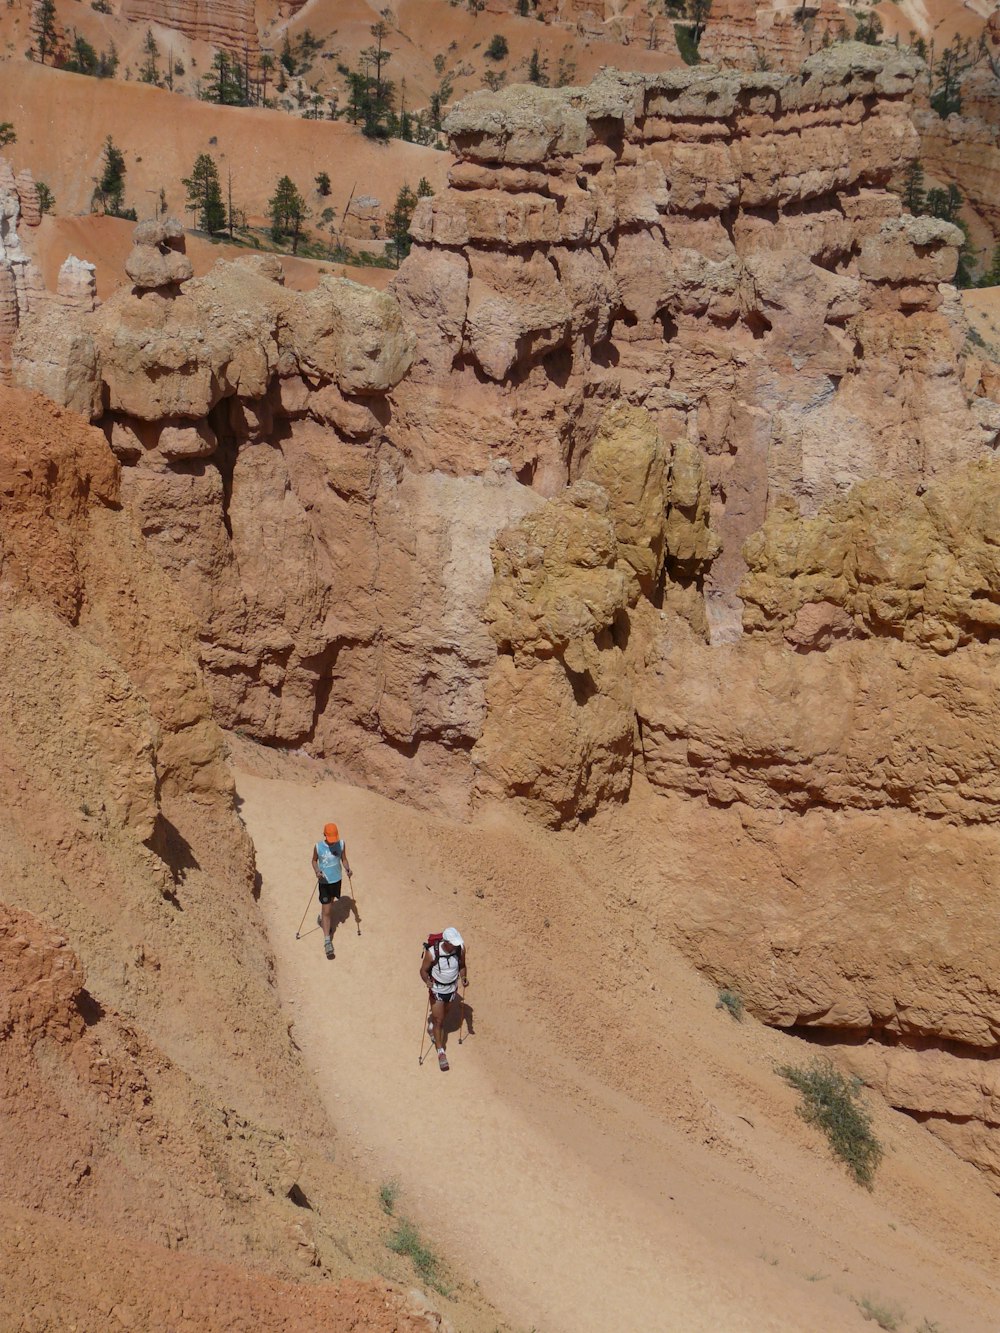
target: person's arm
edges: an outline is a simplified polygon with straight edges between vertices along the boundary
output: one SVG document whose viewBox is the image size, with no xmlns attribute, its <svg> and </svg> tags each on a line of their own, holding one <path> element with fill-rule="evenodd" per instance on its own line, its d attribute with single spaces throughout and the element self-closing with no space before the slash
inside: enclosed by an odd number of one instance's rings
<svg viewBox="0 0 1000 1333">
<path fill-rule="evenodd" d="M 432 984 L 432 979 L 430 975 L 430 971 L 432 964 L 431 953 L 429 949 L 424 949 L 420 971 L 421 978 L 424 984 L 430 989 Z"/>
<path fill-rule="evenodd" d="M 460 961 L 460 973 L 463 985 L 468 986 L 467 966 L 468 960 L 468 951 L 466 946 L 463 946 Z"/>
<path fill-rule="evenodd" d="M 319 878 L 318 863 L 318 856 L 316 846 L 313 846 L 311 862 L 313 871 L 317 878 Z"/>
<path fill-rule="evenodd" d="M 342 845 L 342 852 L 341 859 L 344 869 L 349 877 L 351 877 L 352 872 L 347 854 L 346 841 Z"/>
</svg>

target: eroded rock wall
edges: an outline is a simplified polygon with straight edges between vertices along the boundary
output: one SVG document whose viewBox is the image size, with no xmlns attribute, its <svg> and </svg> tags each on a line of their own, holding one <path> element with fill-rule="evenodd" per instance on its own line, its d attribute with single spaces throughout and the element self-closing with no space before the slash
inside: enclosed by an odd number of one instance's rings
<svg viewBox="0 0 1000 1333">
<path fill-rule="evenodd" d="M 177 31 L 192 40 L 205 42 L 214 47 L 230 52 L 243 67 L 244 63 L 253 75 L 257 72 L 261 53 L 254 0 L 125 0 L 122 11 L 124 17 L 135 23 L 151 23 Z"/>
<path fill-rule="evenodd" d="M 906 107 L 919 67 L 895 52 L 842 44 L 812 56 L 797 75 L 687 70 L 652 76 L 606 72 L 587 89 L 517 88 L 470 97 L 448 120 L 455 161 L 447 190 L 417 206 L 413 250 L 387 296 L 327 278 L 308 296 L 286 291 L 274 259 L 222 265 L 197 282 L 187 277 L 178 236 L 138 234 L 126 288 L 95 313 L 53 323 L 52 312 L 31 314 L 18 331 L 18 374 L 97 419 L 122 464 L 121 497 L 192 615 L 217 720 L 279 746 L 308 746 L 353 777 L 418 800 L 515 799 L 548 824 L 571 823 L 628 798 L 638 773 L 665 802 L 701 802 L 775 825 L 775 847 L 796 846 L 794 873 L 758 883 L 754 933 L 732 928 L 727 884 L 700 889 L 672 926 L 694 959 L 741 984 L 755 1011 L 771 1022 L 959 1045 L 967 1072 L 993 1053 L 992 1037 L 970 1039 L 950 1023 L 950 986 L 988 1017 L 997 987 L 987 965 L 940 937 L 932 993 L 918 1024 L 892 1019 L 909 994 L 906 956 L 919 920 L 896 952 L 883 948 L 856 1006 L 852 919 L 837 895 L 853 864 L 905 914 L 905 858 L 881 855 L 885 826 L 919 840 L 940 826 L 956 850 L 997 823 L 995 678 L 997 374 L 971 358 L 952 276 L 961 234 L 944 222 L 906 217 L 889 189 L 918 148 Z M 801 843 L 822 815 L 829 874 L 813 876 L 825 987 L 815 988 L 815 951 L 785 946 L 767 923 L 793 918 L 810 863 Z M 989 883 L 968 879 L 980 915 Z"/>
</svg>

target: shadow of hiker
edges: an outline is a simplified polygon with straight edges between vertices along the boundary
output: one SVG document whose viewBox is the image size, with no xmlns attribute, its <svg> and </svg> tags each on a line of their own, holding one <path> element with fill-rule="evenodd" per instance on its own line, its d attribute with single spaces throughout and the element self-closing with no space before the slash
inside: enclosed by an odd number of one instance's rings
<svg viewBox="0 0 1000 1333">
<path fill-rule="evenodd" d="M 473 1024 L 474 1012 L 472 1007 L 464 997 L 461 1000 L 448 1006 L 445 1011 L 444 1030 L 446 1034 L 458 1033 L 464 1022 L 467 1036 L 475 1035 Z"/>
<path fill-rule="evenodd" d="M 175 826 L 160 811 L 156 816 L 152 833 L 145 844 L 162 860 L 169 870 L 174 885 L 178 886 L 184 883 L 188 870 L 200 870 L 200 864 L 194 854 L 191 845 Z M 182 906 L 173 894 L 168 897 L 178 907 Z"/>
<path fill-rule="evenodd" d="M 359 935 L 361 921 L 356 902 L 353 898 L 347 895 L 342 895 L 340 899 L 334 900 L 332 905 L 331 928 L 331 936 L 335 935 L 339 926 L 346 924 L 351 917 L 356 921 Z"/>
</svg>

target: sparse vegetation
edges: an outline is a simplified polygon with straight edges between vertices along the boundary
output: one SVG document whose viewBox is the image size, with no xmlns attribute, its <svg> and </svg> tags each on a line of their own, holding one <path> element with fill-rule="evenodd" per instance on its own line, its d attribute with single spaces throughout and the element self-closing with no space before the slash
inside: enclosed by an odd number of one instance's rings
<svg viewBox="0 0 1000 1333">
<path fill-rule="evenodd" d="M 889 1333 L 899 1329 L 905 1313 L 900 1309 L 881 1304 L 869 1298 L 862 1298 L 856 1302 L 863 1317 L 867 1320 L 875 1323 Z"/>
<path fill-rule="evenodd" d="M 0 122 L 0 148 L 6 147 L 15 143 L 17 139 L 17 135 L 14 126 L 12 122 Z"/>
<path fill-rule="evenodd" d="M 316 175 L 314 179 L 317 193 L 323 197 L 328 197 L 331 192 L 331 178 L 327 172 L 323 171 Z"/>
<path fill-rule="evenodd" d="M 101 211 L 108 215 L 137 221 L 135 209 L 126 208 L 124 204 L 126 167 L 124 155 L 109 135 L 105 142 L 102 157 L 102 168 L 100 176 L 95 179 L 95 189 L 92 201 L 92 211 Z"/>
<path fill-rule="evenodd" d="M 56 9 L 54 0 L 40 0 L 33 12 L 32 19 L 35 36 L 34 52 L 41 64 L 46 64 L 46 56 L 52 53 L 58 40 L 58 30 L 56 22 Z"/>
<path fill-rule="evenodd" d="M 381 1185 L 379 1192 L 379 1199 L 382 1210 L 385 1214 L 392 1216 L 402 1187 L 397 1180 L 391 1179 Z"/>
<path fill-rule="evenodd" d="M 43 181 L 37 181 L 36 186 L 38 197 L 40 210 L 42 214 L 50 213 L 54 212 L 55 206 L 55 198 L 49 186 Z"/>
<path fill-rule="evenodd" d="M 387 1243 L 390 1250 L 397 1254 L 410 1258 L 418 1275 L 426 1284 L 442 1294 L 447 1294 L 447 1289 L 442 1283 L 439 1276 L 440 1262 L 437 1256 L 423 1243 L 415 1226 L 405 1219 L 399 1222 L 396 1230 Z"/>
<path fill-rule="evenodd" d="M 870 1114 L 858 1101 L 862 1084 L 859 1079 L 846 1077 L 827 1059 L 818 1059 L 809 1067 L 779 1066 L 776 1072 L 803 1095 L 803 1103 L 798 1113 L 807 1123 L 816 1125 L 824 1131 L 834 1153 L 842 1159 L 857 1182 L 870 1190 L 884 1150 L 872 1131 Z"/>
<path fill-rule="evenodd" d="M 744 1002 L 738 992 L 728 988 L 719 989 L 716 1008 L 726 1010 L 736 1022 L 742 1022 L 744 1015 Z"/>
<path fill-rule="evenodd" d="M 879 15 L 872 9 L 867 13 L 861 15 L 858 19 L 855 31 L 855 40 L 864 44 L 873 45 L 879 44 L 883 31 L 883 25 Z"/>
<path fill-rule="evenodd" d="M 546 62 L 540 58 L 539 51 L 536 46 L 532 51 L 530 56 L 527 76 L 529 82 L 538 86 L 547 86 L 548 80 L 546 69 Z"/>
<path fill-rule="evenodd" d="M 301 194 L 288 175 L 280 178 L 273 195 L 269 201 L 268 208 L 271 221 L 271 236 L 276 244 L 291 240 L 292 254 L 297 254 L 304 224 L 309 215 L 309 211 Z"/>
<path fill-rule="evenodd" d="M 189 177 L 181 179 L 187 193 L 187 207 L 197 213 L 197 226 L 210 234 L 222 230 L 226 223 L 226 212 L 221 192 L 221 186 L 217 167 L 211 156 L 205 152 L 197 157 Z"/>
<path fill-rule="evenodd" d="M 405 182 L 398 193 L 392 213 L 388 217 L 386 225 L 387 234 L 392 246 L 397 266 L 409 253 L 412 243 L 410 232 L 413 214 L 419 198 L 433 196 L 433 190 L 426 178 L 421 177 L 416 192 Z"/>
<path fill-rule="evenodd" d="M 113 40 L 108 51 L 97 52 L 92 44 L 74 30 L 73 37 L 63 68 L 70 72 L 74 72 L 97 78 L 114 78 L 119 64 L 119 57 Z"/>
<path fill-rule="evenodd" d="M 484 54 L 488 59 L 499 62 L 506 59 L 509 53 L 508 43 L 505 37 L 501 34 L 494 34 L 494 35 L 486 48 Z"/>
<path fill-rule="evenodd" d="M 682 24 L 674 24 L 675 39 L 678 51 L 685 64 L 694 66 L 700 63 L 700 56 L 698 48 L 698 41 L 695 37 L 693 27 Z"/>
</svg>

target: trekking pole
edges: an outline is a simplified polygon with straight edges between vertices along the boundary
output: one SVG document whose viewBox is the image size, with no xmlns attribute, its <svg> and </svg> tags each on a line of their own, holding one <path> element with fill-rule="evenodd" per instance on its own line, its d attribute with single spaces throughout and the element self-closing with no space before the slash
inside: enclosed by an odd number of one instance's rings
<svg viewBox="0 0 1000 1333">
<path fill-rule="evenodd" d="M 357 935 L 361 936 L 361 929 L 360 918 L 356 896 L 353 885 L 353 876 L 349 870 L 348 875 L 351 891 L 351 898 L 357 929 Z"/>
<path fill-rule="evenodd" d="M 458 1041 L 460 1047 L 463 1042 L 462 1028 L 465 1021 L 465 996 L 466 988 L 463 984 L 461 991 L 460 998 L 460 1021 Z"/>
<path fill-rule="evenodd" d="M 430 1007 L 431 1003 L 430 992 L 428 989 L 427 1004 L 423 1021 L 420 1054 L 418 1060 L 418 1065 L 422 1067 L 424 1055 L 424 1043 L 428 1034 L 428 1023 L 430 1016 Z"/>
<path fill-rule="evenodd" d="M 316 891 L 315 886 L 310 893 L 308 902 L 299 927 L 295 935 L 296 940 L 299 939 L 306 917 L 310 910 L 313 895 Z"/>
</svg>

